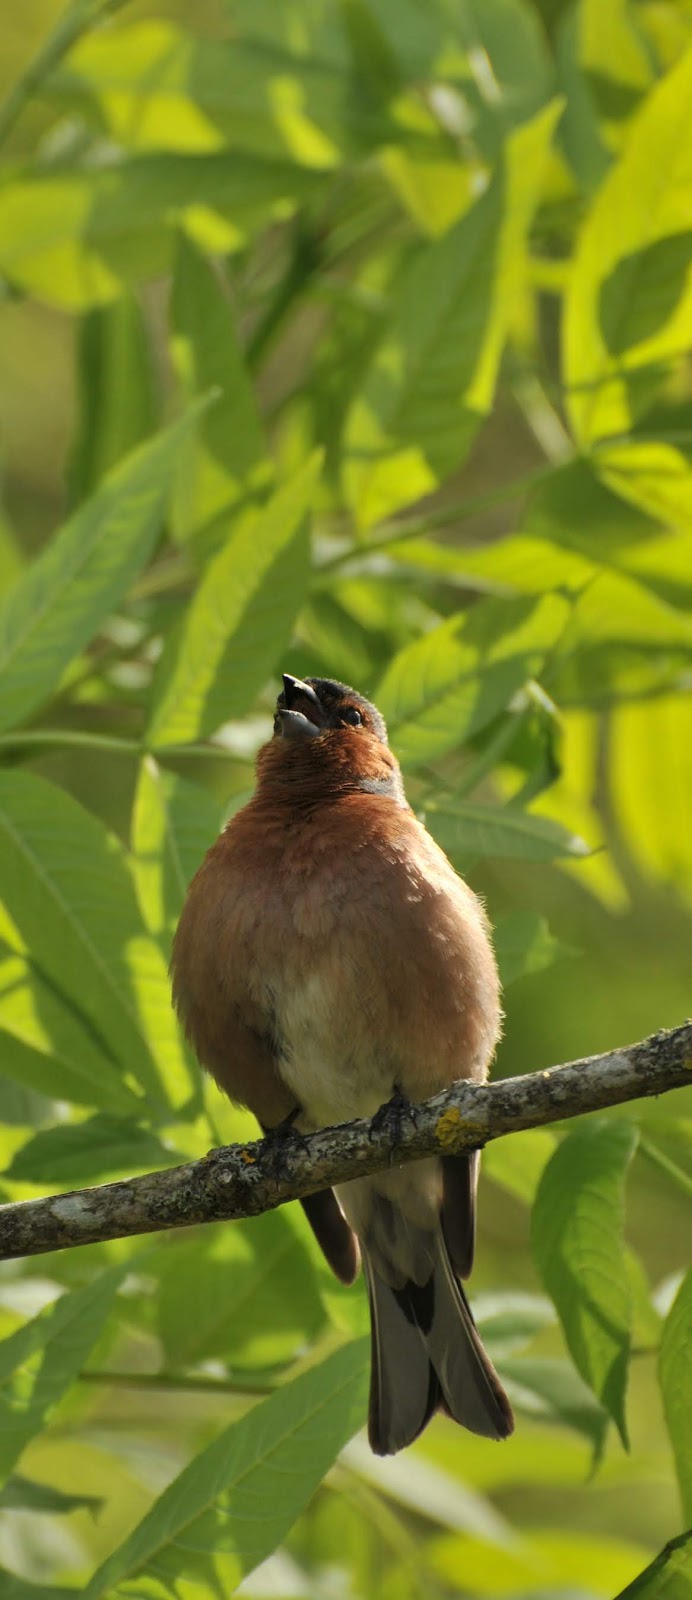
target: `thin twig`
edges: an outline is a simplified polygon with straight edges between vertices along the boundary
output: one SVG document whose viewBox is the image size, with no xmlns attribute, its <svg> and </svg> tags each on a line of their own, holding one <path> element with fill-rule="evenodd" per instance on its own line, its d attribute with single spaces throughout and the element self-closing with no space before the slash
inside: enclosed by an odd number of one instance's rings
<svg viewBox="0 0 692 1600">
<path fill-rule="evenodd" d="M 483 1086 L 460 1082 L 420 1106 L 410 1106 L 393 1148 L 391 1124 L 383 1117 L 319 1131 L 307 1138 L 288 1133 L 278 1152 L 276 1140 L 224 1147 L 193 1163 L 105 1185 L 0 1207 L 0 1260 L 201 1223 L 252 1216 L 343 1181 L 436 1153 L 448 1155 L 473 1149 L 501 1136 L 692 1084 L 692 1023 L 687 1023 L 633 1045 L 543 1071 Z"/>
</svg>

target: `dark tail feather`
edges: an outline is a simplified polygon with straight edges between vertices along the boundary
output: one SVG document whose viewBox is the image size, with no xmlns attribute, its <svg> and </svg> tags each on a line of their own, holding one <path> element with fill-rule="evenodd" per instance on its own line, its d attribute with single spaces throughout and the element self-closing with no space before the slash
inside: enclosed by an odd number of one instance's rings
<svg viewBox="0 0 692 1600">
<path fill-rule="evenodd" d="M 453 1272 L 444 1238 L 439 1232 L 433 1274 L 423 1287 L 410 1282 L 400 1290 L 391 1289 L 363 1257 L 372 1318 L 372 1370 L 369 1416 L 370 1446 L 376 1454 L 391 1454 L 413 1442 L 439 1407 L 474 1433 L 496 1439 L 507 1437 L 513 1430 L 514 1422 L 510 1404 L 477 1332 L 466 1297 Z"/>
<path fill-rule="evenodd" d="M 358 1274 L 360 1263 L 360 1253 L 357 1239 L 340 1209 L 333 1190 L 327 1189 L 304 1197 L 301 1202 L 307 1218 L 321 1248 L 330 1266 L 340 1280 L 348 1285 L 353 1283 Z"/>
</svg>

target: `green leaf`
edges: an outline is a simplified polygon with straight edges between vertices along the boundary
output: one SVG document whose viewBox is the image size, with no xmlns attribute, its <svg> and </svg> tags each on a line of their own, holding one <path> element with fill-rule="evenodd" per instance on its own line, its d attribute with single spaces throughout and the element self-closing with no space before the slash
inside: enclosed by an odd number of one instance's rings
<svg viewBox="0 0 692 1600">
<path fill-rule="evenodd" d="M 180 1155 L 170 1150 L 152 1133 L 130 1119 L 100 1113 L 81 1123 L 66 1124 L 40 1130 L 16 1152 L 5 1176 L 16 1181 L 46 1184 L 85 1184 L 94 1179 L 119 1172 L 131 1172 L 171 1165 Z"/>
<path fill-rule="evenodd" d="M 692 1531 L 688 1531 L 668 1543 L 654 1561 L 630 1584 L 616 1596 L 616 1600 L 692 1600 Z"/>
<path fill-rule="evenodd" d="M 631 1291 L 624 1255 L 624 1186 L 627 1169 L 638 1140 L 636 1126 L 622 1117 L 588 1124 L 569 1134 L 556 1150 L 541 1179 L 532 1215 L 532 1249 L 546 1288 L 553 1298 L 575 1366 L 614 1420 L 627 1447 L 625 1397 L 630 1349 Z"/>
<path fill-rule="evenodd" d="M 635 122 L 624 155 L 605 180 L 584 226 L 573 267 L 566 308 L 564 373 L 570 419 L 578 442 L 587 449 L 599 440 L 628 433 L 634 416 L 667 372 L 689 345 L 692 332 L 692 243 L 688 199 L 692 175 L 692 133 L 688 111 L 692 87 L 692 52 L 688 52 L 647 98 Z"/>
<path fill-rule="evenodd" d="M 248 155 L 212 152 L 200 155 L 152 155 L 103 166 L 9 180 L 0 193 L 0 270 L 13 285 L 60 309 L 72 312 L 108 302 L 121 294 L 123 285 L 163 273 L 170 263 L 179 226 L 202 233 L 220 253 L 235 249 L 278 216 L 283 217 L 325 184 L 322 174 L 286 161 L 268 161 Z"/>
<path fill-rule="evenodd" d="M 664 1324 L 659 1361 L 659 1379 L 662 1392 L 666 1422 L 673 1449 L 685 1523 L 692 1524 L 692 1436 L 690 1426 L 692 1411 L 692 1366 L 690 1355 L 692 1348 L 692 1270 L 686 1275 Z"/>
<path fill-rule="evenodd" d="M 189 1366 L 205 1359 L 221 1358 L 234 1365 L 252 1368 L 277 1366 L 294 1358 L 323 1326 L 325 1318 L 309 1254 L 289 1215 L 277 1211 L 229 1226 L 207 1230 L 194 1240 L 173 1242 L 154 1258 L 149 1269 L 161 1279 L 157 1305 L 157 1326 L 170 1366 Z"/>
<path fill-rule="evenodd" d="M 548 653 L 555 648 L 568 621 L 571 607 L 560 595 L 548 595 L 543 598 L 491 599 L 482 601 L 417 638 L 393 658 L 374 696 L 387 722 L 391 741 L 404 767 L 425 764 L 462 744 L 508 706 L 510 700 L 527 679 L 540 675 Z"/>
<path fill-rule="evenodd" d="M 10 923 L 6 936 L 22 954 L 28 950 L 46 975 L 84 1013 L 105 1054 L 113 1053 L 130 1083 L 141 1084 L 158 1107 L 189 1098 L 191 1087 L 172 1013 L 165 960 L 157 944 L 144 932 L 127 860 L 120 845 L 101 824 L 63 790 L 34 775 L 8 770 L 0 772 L 0 891 Z"/>
<path fill-rule="evenodd" d="M 148 737 L 155 747 L 185 743 L 213 732 L 221 723 L 247 711 L 259 689 L 273 671 L 290 637 L 291 629 L 305 591 L 309 567 L 309 542 L 306 519 L 315 489 L 321 459 L 315 455 L 287 485 L 278 489 L 264 509 L 251 520 L 245 519 L 208 567 L 180 625 L 169 637 L 155 675 Z"/>
<path fill-rule="evenodd" d="M 0 1491 L 0 1507 L 7 1509 L 20 1509 L 60 1515 L 67 1515 L 78 1509 L 86 1509 L 95 1513 L 100 1510 L 104 1503 L 102 1497 L 79 1493 L 71 1494 L 42 1483 L 36 1482 L 18 1475 L 12 1475 Z"/>
<path fill-rule="evenodd" d="M 202 1572 L 224 1596 L 231 1594 L 243 1576 L 251 1571 L 277 1547 L 312 1496 L 343 1445 L 362 1424 L 366 1406 L 369 1341 L 362 1340 L 338 1350 L 325 1361 L 285 1385 L 220 1434 L 218 1438 L 189 1463 L 120 1546 L 97 1571 L 84 1591 L 85 1600 L 132 1593 L 127 1580 L 157 1580 L 160 1595 L 174 1597 L 179 1580 Z"/>
<path fill-rule="evenodd" d="M 147 756 L 140 769 L 133 808 L 132 825 L 133 868 L 140 905 L 145 922 L 153 934 L 170 936 L 182 908 L 189 883 L 218 834 L 221 818 L 219 805 L 206 790 L 158 767 L 153 757 Z"/>
<path fill-rule="evenodd" d="M 555 962 L 580 953 L 572 947 L 558 940 L 551 934 L 546 919 L 533 912 L 516 910 L 503 917 L 495 924 L 493 937 L 503 988 L 524 976 L 541 971 Z"/>
<path fill-rule="evenodd" d="M 502 809 L 462 802 L 426 808 L 425 822 L 429 831 L 454 862 L 463 866 L 474 860 L 487 857 L 516 858 L 531 861 L 549 861 L 566 856 L 586 857 L 590 850 L 582 839 L 551 819 L 507 807 Z"/>
<path fill-rule="evenodd" d="M 8 1478 L 30 1440 L 49 1424 L 55 1407 L 76 1379 L 109 1318 L 124 1270 L 121 1266 L 99 1273 L 88 1285 L 64 1294 L 51 1306 L 0 1343 L 0 1477 Z M 67 1221 L 70 1206 L 78 1204 L 66 1196 L 63 1202 Z"/>
<path fill-rule="evenodd" d="M 134 296 L 126 292 L 107 306 L 95 309 L 84 317 L 78 325 L 78 379 L 79 415 L 76 438 L 73 443 L 70 476 L 73 499 L 79 501 L 97 487 L 104 475 L 155 431 L 156 423 L 156 405 L 153 367 L 144 317 Z"/>
<path fill-rule="evenodd" d="M 136 573 L 150 556 L 159 533 L 164 505 L 182 442 L 198 412 L 194 411 L 131 455 L 57 535 L 11 589 L 0 606 L 0 730 L 11 728 L 55 693 L 65 669 L 123 597 Z"/>
<path fill-rule="evenodd" d="M 361 527 L 368 527 L 401 506 L 428 494 L 464 457 L 481 420 L 492 406 L 497 373 L 524 261 L 525 239 L 537 197 L 538 185 L 555 124 L 557 107 L 552 105 L 508 138 L 496 173 L 487 191 L 447 234 L 420 250 L 395 292 L 391 319 L 346 421 L 344 489 Z"/>
<path fill-rule="evenodd" d="M 556 1316 L 552 1302 L 544 1297 L 515 1290 L 490 1292 L 474 1296 L 473 1314 L 484 1342 L 490 1349 L 494 1361 L 501 1362 L 518 1350 L 523 1349 L 534 1337 L 555 1324 Z"/>
<path fill-rule="evenodd" d="M 73 1587 L 68 1588 L 48 1586 L 25 1579 L 5 1568 L 0 1565 L 0 1584 L 3 1600 L 74 1600 L 75 1591 Z"/>
<path fill-rule="evenodd" d="M 116 1112 L 134 1111 L 139 1098 L 127 1084 L 105 1037 L 97 1035 L 79 1002 L 70 998 L 30 959 L 2 941 L 0 945 L 0 1073 L 51 1098 L 65 1099 L 81 1105 L 96 1106 Z"/>
<path fill-rule="evenodd" d="M 172 356 L 187 400 L 211 390 L 220 390 L 221 400 L 201 419 L 194 437 L 187 441 L 180 460 L 174 504 L 174 528 L 183 539 L 241 500 L 261 498 L 271 481 L 272 473 L 255 398 L 233 324 L 229 301 L 216 272 L 183 234 L 178 249 L 171 300 Z"/>
</svg>

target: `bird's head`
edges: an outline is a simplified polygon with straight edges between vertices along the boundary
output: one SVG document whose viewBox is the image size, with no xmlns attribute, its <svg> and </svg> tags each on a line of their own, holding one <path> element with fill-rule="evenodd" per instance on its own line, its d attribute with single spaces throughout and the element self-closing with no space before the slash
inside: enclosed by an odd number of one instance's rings
<svg viewBox="0 0 692 1600">
<path fill-rule="evenodd" d="M 386 796 L 404 804 L 404 791 L 398 764 L 388 747 L 386 723 L 377 708 L 356 690 L 338 681 L 313 677 L 303 680 L 284 673 L 282 691 L 276 703 L 273 738 L 260 752 L 257 770 L 260 786 L 281 784 L 306 797 L 361 790 Z"/>
</svg>

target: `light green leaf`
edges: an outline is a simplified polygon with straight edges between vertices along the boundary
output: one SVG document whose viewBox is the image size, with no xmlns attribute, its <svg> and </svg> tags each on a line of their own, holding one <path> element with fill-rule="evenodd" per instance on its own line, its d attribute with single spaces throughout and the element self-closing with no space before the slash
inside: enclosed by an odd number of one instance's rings
<svg viewBox="0 0 692 1600">
<path fill-rule="evenodd" d="M 291 1360 L 324 1325 L 325 1316 L 308 1252 L 289 1214 L 275 1211 L 228 1227 L 220 1226 L 188 1241 L 174 1241 L 155 1257 L 150 1268 L 160 1279 L 157 1313 L 158 1330 L 170 1365 L 178 1367 L 217 1357 L 246 1368 L 274 1366 Z"/>
<path fill-rule="evenodd" d="M 100 1273 L 87 1285 L 62 1295 L 54 1304 L 0 1343 L 0 1475 L 4 1480 L 12 1471 L 30 1440 L 49 1424 L 55 1407 L 77 1377 L 110 1316 L 124 1268 L 118 1267 Z"/>
<path fill-rule="evenodd" d="M 5 935 L 22 954 L 30 953 L 45 974 L 84 1013 L 105 1054 L 113 1053 L 130 1083 L 139 1083 L 159 1106 L 186 1099 L 192 1091 L 170 1005 L 170 991 L 165 961 L 157 944 L 146 933 L 140 917 L 128 864 L 120 845 L 101 824 L 63 790 L 34 775 L 8 770 L 0 773 L 0 891 L 10 923 Z"/>
<path fill-rule="evenodd" d="M 570 616 L 569 602 L 557 594 L 538 599 L 484 600 L 420 636 L 393 658 L 374 696 L 387 722 L 392 744 L 404 767 L 426 763 L 459 746 L 503 710 L 526 680 L 540 675 L 548 652 L 557 644 Z"/>
<path fill-rule="evenodd" d="M 108 1174 L 145 1170 L 173 1164 L 180 1154 L 170 1150 L 151 1132 L 130 1119 L 100 1113 L 83 1122 L 41 1129 L 16 1152 L 6 1172 L 6 1177 L 15 1181 L 45 1184 L 84 1184 Z"/>
<path fill-rule="evenodd" d="M 219 832 L 221 808 L 208 791 L 158 767 L 153 757 L 147 756 L 140 769 L 133 807 L 132 826 L 133 869 L 142 914 L 148 928 L 153 934 L 170 936 L 182 908 L 188 885 Z"/>
<path fill-rule="evenodd" d="M 497 1550 L 479 1536 L 447 1536 L 433 1540 L 428 1548 L 432 1568 L 444 1581 L 479 1599 L 501 1595 L 562 1600 L 569 1596 L 583 1600 L 611 1600 L 615 1588 L 628 1580 L 646 1558 L 646 1547 L 607 1535 L 599 1536 L 582 1529 L 571 1532 L 560 1529 L 533 1527 L 509 1549 Z"/>
<path fill-rule="evenodd" d="M 216 557 L 210 562 L 180 626 L 169 637 L 154 680 L 149 738 L 155 747 L 182 744 L 213 732 L 221 723 L 248 710 L 257 691 L 269 677 L 289 639 L 294 619 L 304 596 L 309 567 L 309 542 L 306 519 L 315 489 L 321 459 L 315 455 L 288 484 L 278 489 L 264 509 L 251 520 L 244 519 Z"/>
<path fill-rule="evenodd" d="M 524 261 L 525 238 L 536 200 L 542 169 L 555 124 L 557 108 L 553 105 L 508 137 L 496 174 L 486 192 L 449 232 L 420 251 L 395 292 L 391 319 L 346 421 L 344 489 L 361 527 L 368 527 L 401 506 L 428 494 L 464 457 L 481 420 L 492 405 L 497 373 Z"/>
<path fill-rule="evenodd" d="M 197 412 L 192 412 L 130 456 L 63 528 L 8 592 L 0 606 L 0 729 L 13 727 L 55 692 L 64 670 L 122 598 L 137 571 L 148 560 L 160 530 L 163 509 L 181 446 Z"/>
<path fill-rule="evenodd" d="M 685 1523 L 692 1524 L 692 1431 L 690 1427 L 692 1412 L 692 1270 L 684 1279 L 664 1325 L 659 1360 L 659 1379 L 662 1392 L 667 1426 L 673 1449 Z"/>
<path fill-rule="evenodd" d="M 23 177 L 7 182 L 0 194 L 0 270 L 12 284 L 61 309 L 74 312 L 112 300 L 121 294 L 123 285 L 163 273 L 169 265 L 179 225 L 194 233 L 203 232 L 217 251 L 229 252 L 281 214 L 282 218 L 324 184 L 323 174 L 291 163 L 216 152 L 201 155 L 175 154 L 153 155 L 68 173 L 59 169 L 49 176 Z"/>
<path fill-rule="evenodd" d="M 627 848 L 639 871 L 650 881 L 668 884 L 677 899 L 692 900 L 692 832 L 690 828 L 689 803 L 692 781 L 692 700 L 689 695 L 669 693 L 647 701 L 620 706 L 612 713 L 609 740 L 609 788 L 615 821 Z"/>
<path fill-rule="evenodd" d="M 136 1109 L 139 1098 L 127 1084 L 106 1038 L 96 1033 L 78 999 L 70 999 L 33 961 L 4 942 L 0 942 L 0 1071 L 6 1076 L 47 1096 L 122 1113 Z"/>
<path fill-rule="evenodd" d="M 692 1600 L 692 1531 L 688 1531 L 668 1543 L 660 1554 L 637 1578 L 616 1596 L 616 1600 Z"/>
<path fill-rule="evenodd" d="M 271 482 L 272 472 L 254 394 L 234 328 L 229 301 L 216 272 L 183 233 L 179 242 L 171 300 L 172 356 L 187 400 L 211 390 L 220 390 L 221 400 L 201 419 L 194 437 L 187 441 L 180 460 L 173 510 L 174 526 L 179 537 L 187 537 L 241 500 L 260 498 Z"/>
<path fill-rule="evenodd" d="M 551 934 L 546 919 L 533 912 L 516 910 L 501 918 L 495 925 L 493 937 L 502 983 L 505 988 L 511 983 L 524 976 L 541 971 L 559 960 L 579 954 L 574 948 L 561 942 Z"/>
<path fill-rule="evenodd" d="M 146 323 L 136 298 L 126 291 L 110 305 L 92 310 L 78 324 L 78 379 L 79 417 L 70 466 L 70 478 L 73 500 L 80 501 L 98 485 L 103 477 L 156 429 L 156 406 L 153 365 L 149 348 Z"/>
<path fill-rule="evenodd" d="M 460 869 L 474 860 L 487 857 L 515 858 L 533 861 L 549 861 L 566 856 L 586 857 L 590 849 L 582 839 L 551 819 L 507 807 L 503 809 L 462 802 L 426 808 L 425 821 L 428 830 Z"/>
<path fill-rule="evenodd" d="M 230 1595 L 241 1580 L 276 1548 L 310 1499 L 341 1448 L 364 1421 L 370 1341 L 362 1340 L 343 1348 L 281 1388 L 224 1431 L 184 1469 L 153 1506 L 135 1530 L 98 1570 L 84 1590 L 85 1600 L 132 1594 L 128 1580 L 156 1579 L 161 1596 L 175 1596 L 179 1581 L 203 1571 L 224 1595 Z"/>
<path fill-rule="evenodd" d="M 0 1588 L 4 1600 L 74 1600 L 75 1591 L 73 1587 L 68 1588 L 48 1586 L 25 1579 L 3 1567 L 0 1567 Z"/>
<path fill-rule="evenodd" d="M 567 1344 L 578 1370 L 615 1421 L 626 1447 L 625 1397 L 631 1337 L 631 1289 L 624 1256 L 624 1186 L 627 1169 L 637 1142 L 637 1128 L 623 1117 L 587 1124 L 568 1135 L 556 1150 L 541 1179 L 532 1215 L 532 1248 L 544 1282 L 555 1303 Z"/>
<path fill-rule="evenodd" d="M 553 1303 L 545 1297 L 516 1290 L 499 1292 L 487 1292 L 474 1296 L 473 1315 L 484 1342 L 490 1350 L 494 1361 L 501 1362 L 530 1343 L 533 1338 L 557 1322 Z"/>
<path fill-rule="evenodd" d="M 570 419 L 578 442 L 587 449 L 599 440 L 627 433 L 643 402 L 689 345 L 692 331 L 692 235 L 689 212 L 689 193 L 692 182 L 692 129 L 688 110 L 692 91 L 692 51 L 680 63 L 647 98 L 635 122 L 624 154 L 605 180 L 584 225 L 573 268 L 566 306 L 564 375 Z"/>
</svg>

